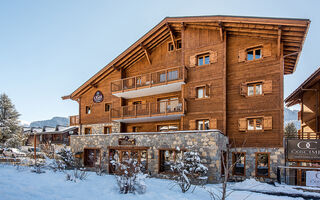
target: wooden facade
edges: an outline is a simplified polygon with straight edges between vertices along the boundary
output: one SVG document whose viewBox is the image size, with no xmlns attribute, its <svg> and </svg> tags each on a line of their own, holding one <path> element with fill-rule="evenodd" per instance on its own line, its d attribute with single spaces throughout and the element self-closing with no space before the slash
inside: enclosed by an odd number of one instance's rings
<svg viewBox="0 0 320 200">
<path fill-rule="evenodd" d="M 180 17 L 166 18 L 71 94 L 61 98 L 76 100 L 79 104 L 79 118 L 80 130 L 84 124 L 87 128 L 96 124 L 119 123 L 119 132 L 153 132 L 172 128 L 180 130 L 211 129 L 219 129 L 230 138 L 232 145 L 236 146 L 257 147 L 282 147 L 283 129 L 283 76 L 294 72 L 308 29 L 310 21 L 303 19 L 289 19 L 219 16 L 207 16 L 203 17 Z M 98 90 L 103 94 L 102 102 L 94 102 L 93 98 Z"/>
<path fill-rule="evenodd" d="M 298 114 L 298 119 L 301 123 L 301 128 L 298 133 L 299 139 L 320 139 L 320 112 L 319 108 L 320 102 L 320 67 L 298 87 L 293 93 L 288 96 L 285 100 L 287 106 L 292 106 L 298 104 L 300 105 L 300 110 Z"/>
</svg>

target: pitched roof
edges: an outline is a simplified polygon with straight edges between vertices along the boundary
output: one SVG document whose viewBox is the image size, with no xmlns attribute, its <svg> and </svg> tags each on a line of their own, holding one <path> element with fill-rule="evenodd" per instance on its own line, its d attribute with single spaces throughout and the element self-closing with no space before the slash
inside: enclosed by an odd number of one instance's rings
<svg viewBox="0 0 320 200">
<path fill-rule="evenodd" d="M 288 106 L 289 107 L 297 104 L 300 103 L 303 92 L 303 89 L 307 89 L 311 87 L 316 83 L 320 81 L 320 66 L 316 71 L 307 78 L 300 86 L 285 99 L 286 106 Z"/>
<path fill-rule="evenodd" d="M 101 80 L 110 74 L 113 70 L 125 69 L 141 59 L 145 56 L 145 51 L 151 51 L 156 47 L 167 39 L 173 36 L 177 36 L 181 35 L 181 31 L 186 27 L 204 29 L 211 29 L 223 31 L 227 31 L 227 35 L 237 35 L 254 36 L 277 39 L 280 34 L 281 42 L 283 43 L 284 61 L 284 74 L 292 74 L 295 70 L 310 23 L 309 19 L 272 18 L 256 17 L 225 16 L 221 15 L 216 15 L 214 16 L 173 17 L 166 17 L 158 24 L 118 56 L 88 80 L 71 94 L 62 97 L 62 99 L 71 99 L 75 100 L 84 93 L 94 86 Z"/>
</svg>

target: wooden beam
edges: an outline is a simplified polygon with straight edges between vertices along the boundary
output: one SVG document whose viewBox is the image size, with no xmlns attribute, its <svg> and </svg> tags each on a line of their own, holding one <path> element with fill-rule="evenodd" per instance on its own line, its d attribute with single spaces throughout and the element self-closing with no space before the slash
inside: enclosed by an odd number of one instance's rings
<svg viewBox="0 0 320 200">
<path fill-rule="evenodd" d="M 112 65 L 112 68 L 115 70 L 120 71 L 120 67 L 118 66 Z"/>
<path fill-rule="evenodd" d="M 281 35 L 282 31 L 281 26 L 279 26 L 278 33 L 277 48 L 277 56 L 280 57 L 281 51 Z"/>
<path fill-rule="evenodd" d="M 176 49 L 175 39 L 172 31 L 169 24 L 167 22 L 166 24 L 169 31 L 170 35 L 174 48 L 175 51 Z"/>
<path fill-rule="evenodd" d="M 140 46 L 143 50 L 148 61 L 150 65 L 152 64 L 151 61 L 149 53 L 143 44 L 141 42 Z"/>
<path fill-rule="evenodd" d="M 220 41 L 223 42 L 224 35 L 223 34 L 223 25 L 220 21 L 219 24 L 219 29 L 220 37 Z"/>
</svg>

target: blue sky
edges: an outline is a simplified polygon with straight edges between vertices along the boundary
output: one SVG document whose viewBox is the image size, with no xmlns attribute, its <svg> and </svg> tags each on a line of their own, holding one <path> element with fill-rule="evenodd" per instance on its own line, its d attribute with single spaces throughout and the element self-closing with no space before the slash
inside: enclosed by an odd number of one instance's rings
<svg viewBox="0 0 320 200">
<path fill-rule="evenodd" d="M 285 83 L 284 96 L 286 97 L 312 73 L 317 69 L 320 63 L 318 49 L 320 42 L 320 15 L 319 11 L 320 1 L 303 0 L 282 0 L 252 1 L 240 0 L 230 1 L 212 0 L 208 1 L 194 0 L 131 1 L 119 1 L 97 0 L 88 1 L 76 0 L 19 0 L 0 0 L 0 93 L 7 93 L 20 113 L 22 120 L 31 121 L 46 119 L 56 116 L 66 116 L 78 114 L 78 103 L 69 100 L 64 101 L 59 97 L 69 94 L 82 84 L 158 23 L 166 16 L 224 15 L 300 18 L 307 18 L 311 20 L 311 25 L 296 72 L 292 75 L 285 76 Z"/>
</svg>

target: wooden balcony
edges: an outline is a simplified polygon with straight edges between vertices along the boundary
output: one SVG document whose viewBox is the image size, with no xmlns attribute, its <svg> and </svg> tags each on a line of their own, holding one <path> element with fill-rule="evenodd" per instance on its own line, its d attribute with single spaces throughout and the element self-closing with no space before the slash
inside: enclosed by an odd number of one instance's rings
<svg viewBox="0 0 320 200">
<path fill-rule="evenodd" d="M 75 126 L 79 125 L 79 115 L 74 115 L 76 116 L 69 116 L 70 127 L 71 126 Z"/>
<path fill-rule="evenodd" d="M 172 92 L 181 91 L 181 85 L 185 83 L 186 78 L 187 74 L 186 67 L 176 67 L 162 70 L 127 78 L 122 79 L 111 82 L 111 90 L 112 94 L 118 97 L 126 98 L 127 99 L 145 96 L 149 96 L 159 94 Z"/>
<path fill-rule="evenodd" d="M 153 102 L 144 104 L 140 104 L 134 105 L 124 106 L 112 109 L 112 117 L 113 121 L 129 123 L 145 122 L 160 121 L 174 120 L 179 119 L 183 116 L 186 111 L 187 106 L 185 99 L 178 99 L 174 100 Z"/>
<path fill-rule="evenodd" d="M 299 129 L 298 134 L 298 138 L 296 139 L 320 139 L 320 132 L 304 132 L 302 133 Z"/>
</svg>

